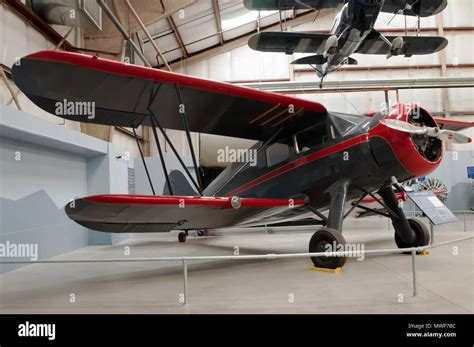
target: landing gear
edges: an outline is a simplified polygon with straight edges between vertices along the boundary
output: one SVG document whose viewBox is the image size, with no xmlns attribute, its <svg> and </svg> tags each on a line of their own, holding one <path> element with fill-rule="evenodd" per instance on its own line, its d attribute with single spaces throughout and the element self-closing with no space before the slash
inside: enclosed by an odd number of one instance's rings
<svg viewBox="0 0 474 347">
<path fill-rule="evenodd" d="M 408 221 L 411 229 L 415 234 L 415 240 L 411 243 L 406 243 L 399 237 L 397 232 L 395 232 L 395 241 L 398 247 L 398 248 L 402 248 L 419 247 L 428 245 L 430 242 L 430 232 L 428 228 L 421 220 L 414 218 L 409 218 Z"/>
<path fill-rule="evenodd" d="M 310 240 L 309 247 L 309 252 L 313 253 L 320 252 L 330 252 L 343 251 L 346 242 L 342 234 L 336 230 L 324 227 L 323 228 L 314 233 Z M 333 269 L 341 267 L 345 264 L 347 257 L 324 256 L 319 257 L 312 257 L 311 259 L 315 267 Z"/>
<path fill-rule="evenodd" d="M 428 228 L 421 220 L 414 218 L 407 219 L 402 209 L 398 206 L 398 202 L 395 195 L 392 185 L 389 185 L 379 190 L 379 194 L 382 198 L 384 202 L 391 212 L 390 215 L 395 232 L 395 242 L 399 248 L 403 248 L 418 247 L 428 245 L 430 241 L 430 233 Z"/>
<path fill-rule="evenodd" d="M 197 232 L 197 236 L 201 236 L 200 237 L 205 235 L 206 230 L 198 230 Z"/>
<path fill-rule="evenodd" d="M 330 252 L 344 251 L 346 242 L 341 232 L 344 216 L 344 206 L 346 201 L 348 188 L 351 181 L 345 180 L 337 183 L 329 188 L 328 191 L 331 197 L 330 203 L 329 214 L 327 218 L 311 207 L 310 210 L 323 219 L 326 226 L 314 233 L 310 240 L 309 247 L 309 252 L 312 253 L 329 251 Z M 344 265 L 348 257 L 324 256 L 310 258 L 315 266 L 322 268 L 335 269 Z"/>
<path fill-rule="evenodd" d="M 178 237 L 178 241 L 182 243 L 184 243 L 186 241 L 187 237 L 187 232 L 181 231 L 183 232 L 179 232 Z"/>
</svg>

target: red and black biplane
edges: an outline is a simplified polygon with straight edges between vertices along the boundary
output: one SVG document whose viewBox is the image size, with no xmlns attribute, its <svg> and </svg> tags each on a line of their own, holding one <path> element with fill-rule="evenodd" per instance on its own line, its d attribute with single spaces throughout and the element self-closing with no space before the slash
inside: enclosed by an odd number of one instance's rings
<svg viewBox="0 0 474 347">
<path fill-rule="evenodd" d="M 66 206 L 66 213 L 74 221 L 90 229 L 106 232 L 164 232 L 182 229 L 180 239 L 184 240 L 186 231 L 240 226 L 261 225 L 276 223 L 304 223 L 320 226 L 309 242 L 309 252 L 326 251 L 328 244 L 346 244 L 342 232 L 343 220 L 354 208 L 369 209 L 363 206 L 363 200 L 369 197 L 381 205 L 385 212 L 371 211 L 389 217 L 394 225 L 396 242 L 399 247 L 423 246 L 429 243 L 429 229 L 419 220 L 406 218 L 398 203 L 397 191 L 402 189 L 398 183 L 431 173 L 440 163 L 443 155 L 443 141 L 462 143 L 471 142 L 468 137 L 454 131 L 474 126 L 474 123 L 435 118 L 418 105 L 398 104 L 387 110 L 376 113 L 353 115 L 330 112 L 322 105 L 316 102 L 150 68 L 121 63 L 83 54 L 55 51 L 42 51 L 22 58 L 12 69 L 13 80 L 38 107 L 64 118 L 82 122 L 135 128 L 146 125 L 152 128 L 155 139 L 160 131 L 178 156 L 164 128 L 185 130 L 190 144 L 190 131 L 255 140 L 256 164 L 232 163 L 206 187 L 202 187 L 199 174 L 194 178 L 180 159 L 188 179 L 183 181 L 182 176 L 168 174 L 159 141 L 156 142 L 164 170 L 167 195 L 98 195 L 81 198 Z M 94 118 L 81 114 L 56 114 L 56 104 L 64 100 L 80 103 L 93 102 L 95 106 Z M 313 257 L 312 261 L 317 267 L 336 268 L 345 264 L 345 257 Z M 199 170 L 191 145 L 191 150 L 196 174 Z"/>
</svg>

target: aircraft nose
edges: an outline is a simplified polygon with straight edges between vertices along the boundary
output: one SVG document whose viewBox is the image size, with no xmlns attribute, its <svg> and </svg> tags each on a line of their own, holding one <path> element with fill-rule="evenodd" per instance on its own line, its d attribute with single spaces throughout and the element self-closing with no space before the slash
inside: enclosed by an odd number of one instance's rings
<svg viewBox="0 0 474 347">
<path fill-rule="evenodd" d="M 369 134 L 371 147 L 375 158 L 379 165 L 386 168 L 400 166 L 413 177 L 426 175 L 431 172 L 440 164 L 442 156 L 442 142 L 437 138 L 431 137 L 426 134 L 426 129 L 418 126 L 425 123 L 437 125 L 428 112 L 418 106 L 415 108 L 412 106 L 408 105 L 395 105 L 386 116 L 379 120 L 379 123 L 370 130 Z"/>
</svg>

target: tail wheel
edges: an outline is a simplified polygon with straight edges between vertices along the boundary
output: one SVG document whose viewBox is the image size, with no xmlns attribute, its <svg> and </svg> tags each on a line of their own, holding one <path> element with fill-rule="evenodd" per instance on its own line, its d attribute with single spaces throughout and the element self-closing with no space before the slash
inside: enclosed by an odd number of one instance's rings
<svg viewBox="0 0 474 347">
<path fill-rule="evenodd" d="M 402 248 L 419 247 L 428 245 L 430 242 L 430 232 L 428 228 L 425 223 L 423 223 L 420 219 L 414 218 L 408 218 L 408 222 L 411 228 L 414 232 L 416 236 L 415 241 L 411 244 L 406 243 L 399 237 L 397 232 L 395 232 L 395 241 L 398 247 L 398 248 Z"/>
<path fill-rule="evenodd" d="M 341 250 L 341 245 L 343 248 L 346 243 L 344 238 L 341 233 L 334 229 L 328 228 L 322 228 L 313 234 L 310 240 L 309 247 L 309 252 L 311 253 L 331 251 L 336 251 Z M 334 257 L 332 256 L 328 257 L 323 256 L 319 257 L 310 257 L 315 267 L 334 269 L 341 267 L 345 264 L 347 257 Z"/>
<path fill-rule="evenodd" d="M 179 232 L 178 237 L 178 241 L 182 243 L 186 241 L 187 236 L 186 232 Z"/>
</svg>

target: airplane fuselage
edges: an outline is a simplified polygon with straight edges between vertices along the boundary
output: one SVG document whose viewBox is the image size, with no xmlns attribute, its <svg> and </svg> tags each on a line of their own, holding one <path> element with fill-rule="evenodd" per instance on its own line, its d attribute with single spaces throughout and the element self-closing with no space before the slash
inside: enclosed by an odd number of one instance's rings
<svg viewBox="0 0 474 347">
<path fill-rule="evenodd" d="M 346 62 L 350 55 L 354 53 L 369 34 L 373 27 L 385 0 L 349 0 L 343 7 L 334 20 L 330 33 L 333 37 L 337 37 L 337 46 L 331 50 L 324 52 L 325 63 L 317 66 L 319 74 L 323 77 L 328 73 L 334 70 Z"/>
<path fill-rule="evenodd" d="M 294 141 L 287 141 L 288 145 L 276 144 L 289 155 L 285 159 L 279 153 L 280 163 L 270 163 L 271 145 L 267 148 L 260 148 L 256 167 L 245 164 L 234 164 L 229 167 L 206 188 L 203 195 L 214 196 L 234 196 L 255 198 L 296 199 L 309 199 L 311 206 L 324 211 L 329 207 L 331 186 L 345 180 L 349 181 L 348 201 L 356 199 L 365 192 L 373 192 L 389 182 L 392 176 L 402 182 L 431 172 L 439 165 L 442 155 L 442 147 L 433 148 L 433 157 L 427 158 L 420 154 L 417 145 L 409 134 L 392 131 L 379 122 L 384 118 L 409 120 L 411 110 L 401 111 L 394 109 L 388 115 L 382 112 L 371 117 L 334 114 L 329 114 L 326 122 L 327 132 L 326 140 L 306 150 L 301 145 L 296 134 Z M 355 123 L 344 134 L 335 134 L 331 127 L 341 120 Z M 423 110 L 424 119 L 429 125 L 432 120 L 431 116 Z M 280 211 L 275 211 L 275 221 L 282 218 Z M 256 216 L 256 220 L 269 219 L 273 216 Z M 289 218 L 292 214 L 285 211 Z M 306 208 L 301 211 L 307 213 Z M 301 212 L 296 209 L 295 214 Z"/>
</svg>

